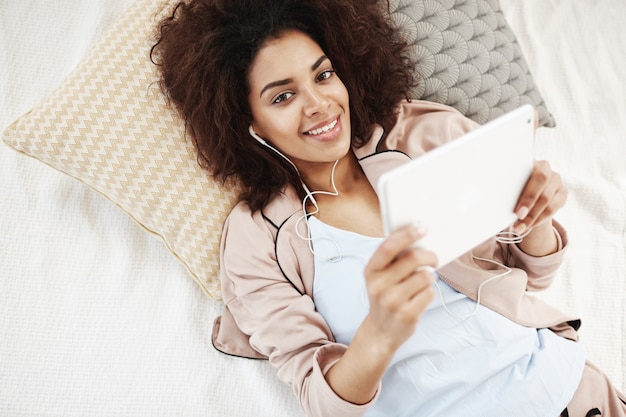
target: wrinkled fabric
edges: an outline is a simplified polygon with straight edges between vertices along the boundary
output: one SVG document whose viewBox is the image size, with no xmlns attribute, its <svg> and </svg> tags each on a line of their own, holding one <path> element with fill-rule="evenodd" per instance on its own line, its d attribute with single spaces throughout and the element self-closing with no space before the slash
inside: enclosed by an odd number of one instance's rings
<svg viewBox="0 0 626 417">
<path fill-rule="evenodd" d="M 222 318 L 215 322 L 213 343 L 216 348 L 226 353 L 247 357 L 266 357 L 277 370 L 278 377 L 291 385 L 307 416 L 362 416 L 376 396 L 368 404 L 358 405 L 345 401 L 334 393 L 323 376 L 341 357 L 347 346 L 335 342 L 331 331 L 316 309 L 312 297 L 314 270 L 313 256 L 306 242 L 297 234 L 306 235 L 306 223 L 297 221 L 302 217 L 301 203 L 294 189 L 288 187 L 261 211 L 251 212 L 244 203 L 239 203 L 232 211 L 225 223 L 221 246 L 220 271 L 224 308 Z M 564 229 L 554 222 L 561 250 L 548 256 L 537 258 L 525 254 L 515 245 L 503 245 L 492 239 L 472 250 L 477 256 L 491 258 L 514 269 L 506 278 L 484 287 L 481 296 L 482 304 L 521 325 L 536 328 L 548 328 L 569 339 L 576 340 L 580 320 L 565 315 L 538 299 L 528 295 L 527 291 L 540 290 L 549 286 L 568 246 Z M 388 132 L 376 127 L 367 145 L 354 150 L 365 173 L 374 188 L 381 174 L 471 130 L 478 126 L 451 107 L 422 101 L 400 103 L 397 124 Z M 476 300 L 478 285 L 499 272 L 493 265 L 474 261 L 468 253 L 438 270 L 441 278 L 454 289 Z"/>
</svg>

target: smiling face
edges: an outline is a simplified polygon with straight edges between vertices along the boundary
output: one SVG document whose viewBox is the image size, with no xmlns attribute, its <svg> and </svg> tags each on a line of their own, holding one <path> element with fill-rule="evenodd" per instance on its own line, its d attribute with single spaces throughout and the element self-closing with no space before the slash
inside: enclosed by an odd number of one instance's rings
<svg viewBox="0 0 626 417">
<path fill-rule="evenodd" d="M 333 162 L 346 156 L 350 148 L 351 140 L 348 91 L 334 71 L 332 64 L 319 45 L 308 36 L 299 31 L 289 31 L 274 39 L 267 41 L 254 58 L 248 77 L 250 92 L 248 99 L 253 118 L 252 126 L 256 133 L 281 151 L 302 171 L 309 171 L 320 163 Z"/>
</svg>

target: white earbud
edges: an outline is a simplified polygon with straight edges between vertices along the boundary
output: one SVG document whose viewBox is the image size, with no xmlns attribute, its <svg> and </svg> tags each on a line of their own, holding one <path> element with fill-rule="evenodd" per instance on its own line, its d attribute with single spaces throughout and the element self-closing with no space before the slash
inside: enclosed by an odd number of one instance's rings
<svg viewBox="0 0 626 417">
<path fill-rule="evenodd" d="M 264 146 L 270 149 L 288 162 L 295 169 L 299 176 L 300 176 L 300 174 L 297 168 L 293 162 L 286 156 L 277 149 L 268 143 L 255 132 L 251 124 L 249 127 L 249 132 L 251 136 Z"/>
<path fill-rule="evenodd" d="M 249 131 L 250 135 L 263 145 L 267 146 L 267 142 L 258 135 L 254 130 L 251 124 L 249 127 Z"/>
<path fill-rule="evenodd" d="M 255 139 L 262 145 L 270 149 L 281 157 L 289 163 L 295 170 L 299 177 L 301 177 L 298 169 L 294 163 L 286 156 L 277 149 L 268 143 L 256 133 L 251 124 L 248 129 L 251 136 Z M 301 183 L 308 196 L 310 195 L 310 191 L 301 179 Z"/>
</svg>

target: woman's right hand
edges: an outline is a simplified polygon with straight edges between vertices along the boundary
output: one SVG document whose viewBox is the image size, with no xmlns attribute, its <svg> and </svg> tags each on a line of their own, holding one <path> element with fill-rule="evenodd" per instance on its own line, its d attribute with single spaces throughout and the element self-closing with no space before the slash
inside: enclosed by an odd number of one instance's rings
<svg viewBox="0 0 626 417">
<path fill-rule="evenodd" d="M 373 398 L 382 378 L 398 348 L 413 334 L 422 315 L 434 296 L 432 267 L 437 263 L 435 255 L 430 251 L 412 248 L 413 243 L 424 236 L 424 232 L 414 227 L 407 227 L 391 234 L 374 253 L 365 268 L 365 276 L 370 305 L 370 310 L 341 359 L 331 367 L 325 377 L 332 388 L 340 397 L 355 404 L 364 404 Z"/>
<path fill-rule="evenodd" d="M 363 323 L 373 327 L 374 331 L 380 335 L 375 339 L 383 344 L 383 348 L 390 353 L 394 352 L 413 334 L 422 315 L 435 295 L 433 284 L 434 276 L 432 272 L 437 263 L 436 255 L 429 251 L 412 247 L 415 242 L 424 236 L 425 232 L 418 227 L 410 226 L 393 232 L 379 247 L 373 254 L 364 271 L 371 310 Z"/>
<path fill-rule="evenodd" d="M 326 379 L 334 391 L 342 398 L 355 404 L 364 404 L 373 398 L 384 374 L 399 347 L 412 335 L 422 315 L 435 295 L 432 269 L 437 263 L 437 259 L 431 251 L 410 248 L 414 242 L 424 236 L 424 232 L 416 227 L 406 227 L 391 234 L 376 250 L 365 267 L 365 278 L 370 305 L 370 311 L 361 324 L 350 344 L 339 361 L 333 365 L 326 375 Z"/>
</svg>

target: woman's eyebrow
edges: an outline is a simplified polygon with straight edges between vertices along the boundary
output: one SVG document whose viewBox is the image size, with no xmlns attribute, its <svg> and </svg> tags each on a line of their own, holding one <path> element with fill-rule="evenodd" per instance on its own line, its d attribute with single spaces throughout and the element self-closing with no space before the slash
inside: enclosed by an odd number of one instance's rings
<svg viewBox="0 0 626 417">
<path fill-rule="evenodd" d="M 294 80 L 290 78 L 286 78 L 288 79 L 279 80 L 271 82 L 264 86 L 259 95 L 262 96 L 265 91 L 274 87 L 280 86 L 288 84 Z M 323 55 L 315 61 L 311 67 L 311 71 L 315 71 L 324 61 L 330 59 L 325 55 Z"/>
<path fill-rule="evenodd" d="M 321 57 L 317 59 L 313 65 L 311 67 L 311 71 L 315 71 L 325 60 L 329 59 L 326 55 L 322 55 Z"/>
<path fill-rule="evenodd" d="M 294 80 L 290 78 L 289 78 L 287 79 L 286 79 L 275 81 L 269 83 L 261 90 L 260 95 L 261 97 L 265 91 L 274 87 L 279 86 L 285 85 L 290 83 Z"/>
</svg>

